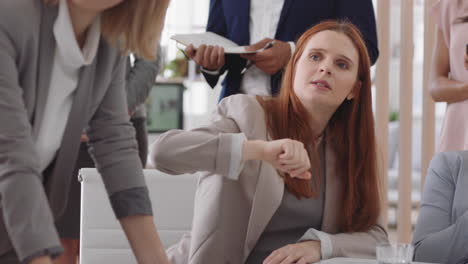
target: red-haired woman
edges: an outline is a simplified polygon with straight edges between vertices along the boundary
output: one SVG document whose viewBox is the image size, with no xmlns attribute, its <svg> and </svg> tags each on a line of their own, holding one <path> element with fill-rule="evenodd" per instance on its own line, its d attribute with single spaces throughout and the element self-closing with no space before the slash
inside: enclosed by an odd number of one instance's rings
<svg viewBox="0 0 468 264">
<path fill-rule="evenodd" d="M 371 100 L 370 62 L 363 39 L 356 27 L 347 22 L 328 21 L 319 24 L 305 32 L 298 41 L 296 51 L 286 69 L 280 95 L 274 98 L 237 95 L 226 98 L 221 102 L 209 125 L 189 131 L 173 130 L 161 135 L 153 146 L 152 157 L 158 169 L 173 174 L 203 172 L 196 195 L 194 218 L 191 235 L 187 234 L 179 243 L 168 250 L 168 254 L 173 263 L 310 263 L 333 257 L 374 257 L 376 243 L 387 241 L 387 234 L 379 219 L 379 188 L 376 161 L 376 148 Z"/>
</svg>

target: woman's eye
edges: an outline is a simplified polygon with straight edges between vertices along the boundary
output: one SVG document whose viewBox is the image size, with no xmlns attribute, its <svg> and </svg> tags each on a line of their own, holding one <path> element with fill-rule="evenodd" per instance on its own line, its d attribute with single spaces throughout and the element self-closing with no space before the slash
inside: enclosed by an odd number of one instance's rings
<svg viewBox="0 0 468 264">
<path fill-rule="evenodd" d="M 320 56 L 316 54 L 312 54 L 311 56 L 310 54 L 310 59 L 312 59 L 314 61 L 318 61 L 320 58 Z"/>
<path fill-rule="evenodd" d="M 347 63 L 345 62 L 338 62 L 337 65 L 340 69 L 348 69 L 349 67 Z"/>
</svg>

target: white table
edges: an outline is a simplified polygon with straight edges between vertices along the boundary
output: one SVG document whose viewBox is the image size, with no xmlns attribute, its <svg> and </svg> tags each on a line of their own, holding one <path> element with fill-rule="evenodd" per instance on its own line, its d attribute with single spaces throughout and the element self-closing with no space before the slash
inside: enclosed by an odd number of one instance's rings
<svg viewBox="0 0 468 264">
<path fill-rule="evenodd" d="M 319 262 L 321 264 L 366 264 L 376 264 L 378 263 L 377 260 L 373 259 L 367 259 L 347 258 L 333 258 L 331 259 L 330 259 Z M 432 263 L 418 262 L 412 262 L 412 264 L 430 264 Z"/>
</svg>

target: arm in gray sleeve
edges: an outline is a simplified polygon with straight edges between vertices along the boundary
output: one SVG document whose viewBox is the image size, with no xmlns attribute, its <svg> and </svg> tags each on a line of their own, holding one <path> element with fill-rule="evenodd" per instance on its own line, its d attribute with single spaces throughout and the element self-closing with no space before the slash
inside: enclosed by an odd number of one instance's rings
<svg viewBox="0 0 468 264">
<path fill-rule="evenodd" d="M 31 134 L 31 129 L 26 108 L 23 99 L 23 90 L 19 82 L 20 77 L 16 64 L 21 54 L 17 49 L 19 45 L 14 42 L 19 40 L 8 31 L 13 27 L 1 19 L 0 24 L 0 162 L 0 218 L 0 224 L 7 230 L 1 230 L 0 237 L 0 242 L 3 246 L 10 241 L 20 261 L 44 249 L 60 247 L 60 244 L 48 202 L 41 180 L 42 176 L 39 170 L 38 157 Z"/>
<path fill-rule="evenodd" d="M 55 258 L 62 254 L 64 250 L 63 249 L 60 245 L 59 247 L 56 247 L 44 249 L 29 256 L 25 258 L 22 262 L 23 264 L 27 264 L 31 262 L 34 258 L 44 256 L 50 256 L 51 258 Z"/>
<path fill-rule="evenodd" d="M 117 217 L 120 218 L 131 215 L 152 215 L 151 204 L 143 175 L 142 166 L 138 156 L 137 145 L 135 138 L 135 131 L 129 120 L 127 109 L 124 74 L 125 72 L 125 57 L 119 57 L 112 74 L 112 82 L 96 112 L 90 122 L 87 132 L 89 139 L 89 151 L 96 164 L 96 167 L 102 176 L 104 184 L 109 195 L 112 206 Z M 141 210 L 128 211 L 124 208 L 140 208 Z"/>
<path fill-rule="evenodd" d="M 127 58 L 126 83 L 128 110 L 129 112 L 133 112 L 136 108 L 136 107 L 144 102 L 148 96 L 153 85 L 154 85 L 156 77 L 159 72 L 161 68 L 161 50 L 158 46 L 157 58 L 153 61 L 149 61 L 139 58 L 135 57 L 134 67 L 131 67 L 130 62 L 130 57 Z"/>
<path fill-rule="evenodd" d="M 468 260 L 468 211 L 462 211 L 453 203 L 465 203 L 468 198 L 466 194 L 466 187 L 468 187 L 468 176 L 466 172 L 468 168 L 468 152 L 465 152 L 465 157 L 458 155 L 462 152 L 447 152 L 437 154 L 431 162 L 424 189 L 420 212 L 413 239 L 415 247 L 415 260 L 418 261 L 442 263 L 466 263 Z"/>
</svg>

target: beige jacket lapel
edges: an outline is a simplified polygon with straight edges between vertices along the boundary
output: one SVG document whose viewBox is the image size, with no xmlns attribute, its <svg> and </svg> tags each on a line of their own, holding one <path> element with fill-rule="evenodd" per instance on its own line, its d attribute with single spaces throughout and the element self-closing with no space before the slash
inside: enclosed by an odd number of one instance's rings
<svg viewBox="0 0 468 264">
<path fill-rule="evenodd" d="M 247 231 L 246 240 L 244 244 L 244 262 L 254 247 L 265 228 L 275 212 L 281 203 L 284 191 L 284 181 L 278 174 L 275 168 L 266 162 L 262 162 L 256 190 L 254 196 Z"/>
<path fill-rule="evenodd" d="M 340 185 L 339 176 L 336 171 L 335 166 L 336 162 L 336 158 L 332 149 L 331 144 L 327 140 L 325 150 L 325 160 L 326 172 L 324 211 L 322 221 L 322 231 L 329 233 L 337 233 L 337 211 L 341 197 L 340 189 Z"/>
</svg>

